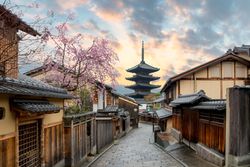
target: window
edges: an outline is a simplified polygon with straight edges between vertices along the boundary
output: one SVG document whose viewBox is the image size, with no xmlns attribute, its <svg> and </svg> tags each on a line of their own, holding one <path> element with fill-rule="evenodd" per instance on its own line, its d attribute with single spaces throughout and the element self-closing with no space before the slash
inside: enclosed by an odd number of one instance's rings
<svg viewBox="0 0 250 167">
<path fill-rule="evenodd" d="M 5 109 L 2 107 L 0 107 L 0 120 L 4 119 L 5 115 Z"/>
</svg>

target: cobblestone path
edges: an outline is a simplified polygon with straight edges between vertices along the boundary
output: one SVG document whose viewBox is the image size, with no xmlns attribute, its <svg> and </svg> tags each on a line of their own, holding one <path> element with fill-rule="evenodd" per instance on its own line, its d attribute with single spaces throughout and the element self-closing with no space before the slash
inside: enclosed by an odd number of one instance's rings
<svg viewBox="0 0 250 167">
<path fill-rule="evenodd" d="M 152 125 L 140 124 L 139 128 L 132 131 L 123 138 L 115 145 L 110 149 L 93 164 L 92 163 L 91 167 L 177 167 L 182 166 L 180 163 L 164 152 L 149 142 L 153 143 L 152 142 Z"/>
</svg>

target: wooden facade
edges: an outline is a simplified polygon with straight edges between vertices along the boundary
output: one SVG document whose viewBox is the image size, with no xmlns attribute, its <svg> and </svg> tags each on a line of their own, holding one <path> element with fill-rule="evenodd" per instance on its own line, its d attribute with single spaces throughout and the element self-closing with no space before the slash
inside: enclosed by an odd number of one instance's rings
<svg viewBox="0 0 250 167">
<path fill-rule="evenodd" d="M 182 108 L 174 109 L 173 116 L 173 128 L 181 132 L 183 138 L 193 143 L 201 143 L 205 145 L 209 148 L 213 149 L 223 154 L 225 153 L 225 110 L 221 111 L 216 110 L 212 110 L 192 109 L 191 105 L 190 108 L 186 107 Z"/>
</svg>

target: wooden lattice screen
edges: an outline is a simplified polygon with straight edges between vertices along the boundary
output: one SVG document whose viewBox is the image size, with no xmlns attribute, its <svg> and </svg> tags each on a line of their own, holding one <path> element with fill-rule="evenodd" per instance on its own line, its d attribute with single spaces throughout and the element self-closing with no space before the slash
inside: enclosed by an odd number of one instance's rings
<svg viewBox="0 0 250 167">
<path fill-rule="evenodd" d="M 38 121 L 34 121 L 26 124 L 19 125 L 19 166 L 22 167 L 39 167 L 41 166 L 40 155 L 40 130 L 39 123 Z"/>
</svg>

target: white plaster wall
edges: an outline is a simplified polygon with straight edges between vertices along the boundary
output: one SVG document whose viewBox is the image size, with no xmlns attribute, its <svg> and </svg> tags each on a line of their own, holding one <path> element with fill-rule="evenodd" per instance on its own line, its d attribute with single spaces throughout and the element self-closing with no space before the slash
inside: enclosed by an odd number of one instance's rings
<svg viewBox="0 0 250 167">
<path fill-rule="evenodd" d="M 234 81 L 222 81 L 222 98 L 225 99 L 226 99 L 226 92 L 227 88 L 233 87 L 234 85 Z"/>
<path fill-rule="evenodd" d="M 49 114 L 45 114 L 44 119 L 44 123 L 45 125 L 48 124 L 54 123 L 61 122 L 63 118 L 63 111 L 62 109 L 59 113 Z M 49 99 L 49 103 L 50 102 L 53 104 L 58 105 L 56 106 L 62 107 L 64 106 L 64 102 L 63 99 Z"/>
<path fill-rule="evenodd" d="M 224 61 L 226 62 L 222 62 L 222 77 L 225 78 L 232 78 L 234 75 L 234 63 L 230 61 Z"/>
<path fill-rule="evenodd" d="M 195 73 L 195 77 L 198 78 L 207 78 L 207 68 L 204 69 L 199 71 Z"/>
<path fill-rule="evenodd" d="M 185 94 L 189 94 L 194 93 L 194 80 L 180 80 L 180 94 L 184 95 Z"/>
<path fill-rule="evenodd" d="M 197 91 L 202 90 L 203 90 L 207 93 L 206 94 L 208 97 L 217 99 L 220 98 L 220 81 L 216 80 L 198 80 L 196 81 L 197 85 Z"/>
<path fill-rule="evenodd" d="M 216 64 L 216 65 L 209 67 L 209 78 L 220 77 L 220 64 Z"/>
<path fill-rule="evenodd" d="M 247 78 L 247 66 L 238 62 L 236 62 L 236 77 L 239 78 Z"/>
<path fill-rule="evenodd" d="M 15 121 L 16 117 L 14 113 L 10 111 L 9 100 L 9 96 L 1 94 L 0 97 L 0 107 L 4 107 L 5 109 L 5 115 L 4 119 L 0 120 L 0 135 L 3 135 L 8 134 L 14 132 L 15 132 Z"/>
</svg>

